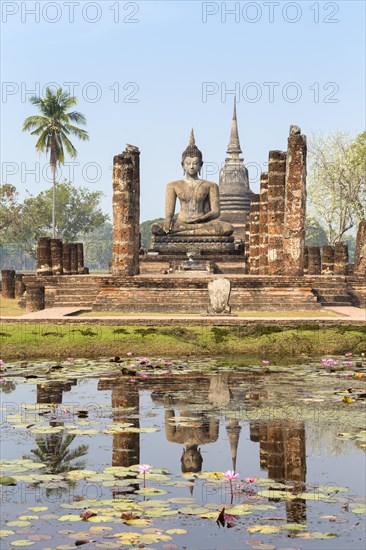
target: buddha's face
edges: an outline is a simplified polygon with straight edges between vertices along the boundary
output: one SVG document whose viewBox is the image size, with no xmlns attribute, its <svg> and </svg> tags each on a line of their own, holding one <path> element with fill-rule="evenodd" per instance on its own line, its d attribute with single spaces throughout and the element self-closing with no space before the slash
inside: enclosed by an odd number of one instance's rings
<svg viewBox="0 0 366 550">
<path fill-rule="evenodd" d="M 187 156 L 184 160 L 183 164 L 183 168 L 186 174 L 189 176 L 193 177 L 197 175 L 200 170 L 202 165 L 200 159 L 197 157 L 189 157 Z"/>
<path fill-rule="evenodd" d="M 182 466 L 182 472 L 197 472 L 201 471 L 202 467 L 202 456 L 199 450 L 190 449 L 183 452 L 182 459 L 181 458 Z"/>
</svg>

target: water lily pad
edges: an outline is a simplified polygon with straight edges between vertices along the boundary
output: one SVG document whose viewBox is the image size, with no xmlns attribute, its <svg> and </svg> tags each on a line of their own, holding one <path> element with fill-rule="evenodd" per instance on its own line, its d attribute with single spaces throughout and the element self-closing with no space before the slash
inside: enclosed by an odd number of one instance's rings
<svg viewBox="0 0 366 550">
<path fill-rule="evenodd" d="M 352 512 L 358 514 L 366 514 L 366 506 L 363 507 L 351 508 Z"/>
<path fill-rule="evenodd" d="M 229 508 L 224 511 L 228 514 L 240 516 L 241 515 L 248 515 L 252 513 L 252 512 L 248 506 L 248 505 L 243 504 L 245 505 L 236 505 Z"/>
<path fill-rule="evenodd" d="M 98 515 L 96 516 L 91 517 L 86 521 L 93 523 L 106 523 L 115 522 L 116 524 L 116 518 L 112 515 Z"/>
<path fill-rule="evenodd" d="M 178 510 L 163 509 L 153 509 L 146 510 L 145 515 L 148 517 L 160 517 L 177 515 L 178 514 Z"/>
<path fill-rule="evenodd" d="M 291 523 L 286 524 L 280 525 L 281 529 L 286 530 L 290 532 L 302 532 L 306 530 L 307 529 L 307 525 L 303 524 Z"/>
<path fill-rule="evenodd" d="M 311 533 L 299 533 L 295 535 L 297 537 L 307 539 L 326 539 L 338 537 L 336 533 L 329 532 L 327 533 L 319 532 L 313 532 Z"/>
<path fill-rule="evenodd" d="M 202 514 L 210 513 L 211 511 L 208 509 L 204 507 L 183 507 L 178 510 L 179 513 L 187 515 L 195 515 L 199 516 Z"/>
<path fill-rule="evenodd" d="M 170 502 L 170 498 L 169 500 L 153 499 L 155 500 L 148 500 L 140 502 L 139 503 L 139 507 L 146 508 L 153 508 L 155 507 L 162 508 L 166 507 L 168 502 Z"/>
<path fill-rule="evenodd" d="M 66 475 L 67 479 L 76 480 L 86 479 L 97 474 L 98 473 L 92 470 L 72 470 L 74 471 L 69 471 Z"/>
<path fill-rule="evenodd" d="M 58 521 L 71 521 L 69 522 L 81 521 L 81 519 L 79 515 L 74 515 L 71 514 L 67 515 L 59 516 Z"/>
<path fill-rule="evenodd" d="M 132 519 L 124 521 L 125 524 L 135 526 L 147 526 L 152 524 L 152 521 L 147 519 L 137 518 L 136 519 Z"/>
<path fill-rule="evenodd" d="M 34 507 L 29 507 L 28 510 L 31 511 L 36 512 L 40 512 L 48 510 L 48 507 L 46 506 L 32 506 Z"/>
<path fill-rule="evenodd" d="M 9 543 L 13 546 L 22 547 L 34 545 L 36 543 L 33 541 L 29 541 L 31 540 L 22 539 L 24 540 L 16 540 Z"/>
<path fill-rule="evenodd" d="M 258 495 L 264 497 L 268 498 L 289 499 L 295 498 L 295 497 L 292 493 L 288 491 L 278 490 L 274 490 L 270 489 L 272 490 L 261 490 L 257 492 Z"/>
<path fill-rule="evenodd" d="M 144 487 L 146 488 L 142 488 L 136 491 L 135 492 L 139 494 L 147 495 L 160 494 L 167 494 L 167 491 L 160 489 L 159 489 L 152 487 Z"/>
<path fill-rule="evenodd" d="M 0 486 L 9 486 L 14 485 L 16 484 L 16 480 L 14 478 L 7 476 L 2 476 L 1 474 L 0 479 Z"/>
<path fill-rule="evenodd" d="M 106 533 L 114 530 L 113 529 L 112 527 L 101 525 L 103 526 L 94 526 L 90 527 L 89 532 L 96 535 Z"/>
<path fill-rule="evenodd" d="M 26 527 L 31 525 L 31 522 L 29 521 L 25 521 L 20 520 L 16 521 L 11 521 L 7 522 L 7 526 L 12 527 Z"/>
<path fill-rule="evenodd" d="M 248 526 L 247 531 L 251 533 L 256 532 L 263 534 L 274 534 L 280 532 L 281 528 L 277 526 L 269 525 L 255 525 L 250 527 L 249 528 Z"/>
<path fill-rule="evenodd" d="M 0 536 L 1 538 L 13 535 L 15 534 L 15 532 L 11 530 L 1 529 L 0 532 Z"/>
</svg>

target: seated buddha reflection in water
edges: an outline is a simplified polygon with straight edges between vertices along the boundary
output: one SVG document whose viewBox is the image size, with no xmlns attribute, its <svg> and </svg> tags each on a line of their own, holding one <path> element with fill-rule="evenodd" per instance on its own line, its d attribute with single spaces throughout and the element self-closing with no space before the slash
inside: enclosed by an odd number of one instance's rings
<svg viewBox="0 0 366 550">
<path fill-rule="evenodd" d="M 167 185 L 166 196 L 165 218 L 163 223 L 156 223 L 151 226 L 152 235 L 162 236 L 170 234 L 186 236 L 225 236 L 233 234 L 233 227 L 229 224 L 216 219 L 220 216 L 219 189 L 216 183 L 198 178 L 203 164 L 202 153 L 195 144 L 194 134 L 192 129 L 189 145 L 182 154 L 182 164 L 185 175 L 184 179 L 171 182 Z M 174 217 L 177 197 L 180 202 L 180 212 L 175 220 Z"/>
</svg>

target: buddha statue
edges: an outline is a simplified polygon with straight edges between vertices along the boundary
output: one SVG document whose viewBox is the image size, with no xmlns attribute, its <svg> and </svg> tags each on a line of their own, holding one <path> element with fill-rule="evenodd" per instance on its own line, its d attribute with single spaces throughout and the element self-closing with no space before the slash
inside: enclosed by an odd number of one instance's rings
<svg viewBox="0 0 366 550">
<path fill-rule="evenodd" d="M 156 223 L 151 226 L 152 235 L 157 236 L 188 237 L 231 236 L 234 228 L 228 223 L 218 220 L 220 213 L 219 188 L 216 183 L 198 178 L 203 164 L 202 154 L 195 143 L 194 133 L 192 128 L 189 145 L 182 154 L 182 162 L 185 178 L 167 184 L 166 195 L 165 218 L 163 223 Z M 178 216 L 174 219 L 177 197 L 180 202 L 180 209 Z"/>
</svg>

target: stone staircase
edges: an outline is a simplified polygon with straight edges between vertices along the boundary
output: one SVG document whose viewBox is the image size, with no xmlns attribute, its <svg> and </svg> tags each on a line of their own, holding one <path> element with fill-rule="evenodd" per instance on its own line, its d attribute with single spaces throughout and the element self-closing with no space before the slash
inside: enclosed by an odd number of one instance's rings
<svg viewBox="0 0 366 550">
<path fill-rule="evenodd" d="M 312 287 L 312 291 L 322 306 L 332 306 L 343 307 L 355 305 L 352 297 L 345 277 L 320 276 L 313 279 Z"/>
<path fill-rule="evenodd" d="M 40 284 L 45 286 L 45 303 L 46 307 L 70 307 L 91 308 L 98 295 L 102 282 L 103 277 L 98 277 L 86 275 L 80 275 L 72 276 L 47 276 L 43 277 L 27 276 L 23 279 L 26 285 L 34 283 Z"/>
<path fill-rule="evenodd" d="M 96 282 L 92 279 L 85 281 L 75 281 L 71 283 L 64 280 L 60 282 L 56 289 L 53 303 L 53 307 L 71 307 L 75 305 L 82 307 L 91 308 L 99 292 L 100 286 L 100 282 Z"/>
</svg>

